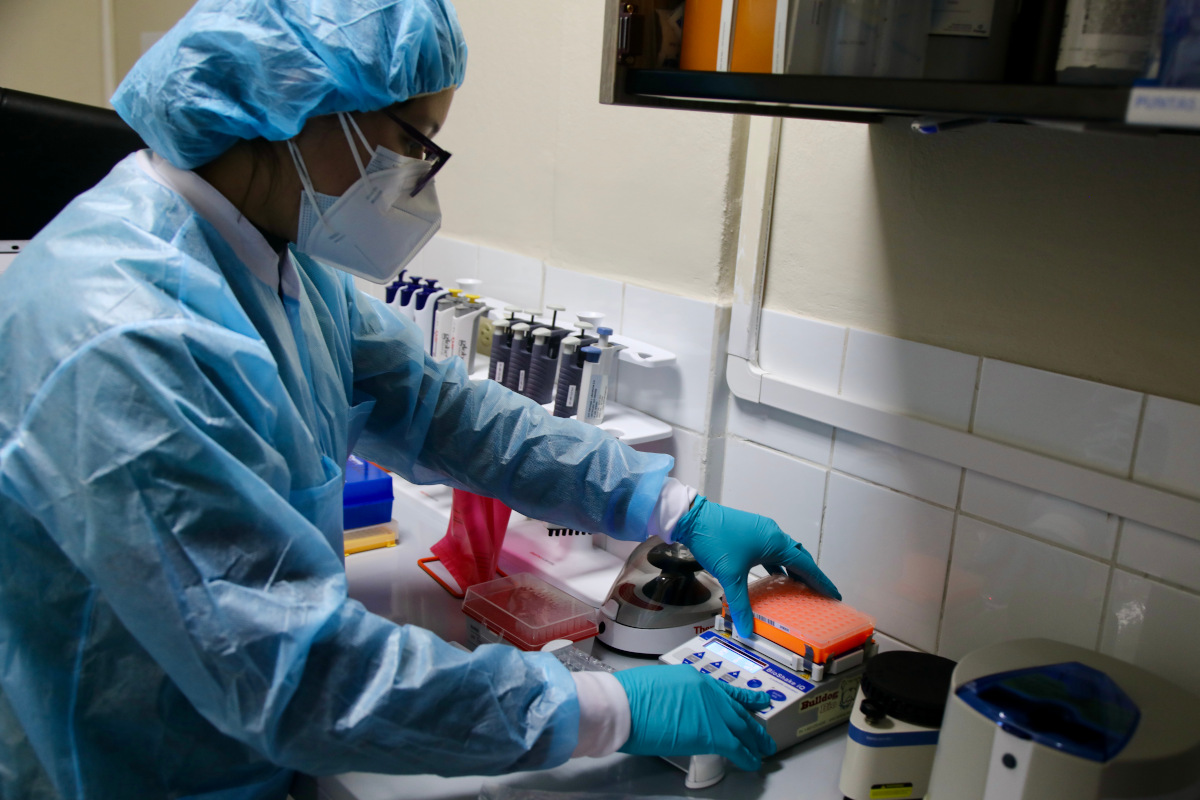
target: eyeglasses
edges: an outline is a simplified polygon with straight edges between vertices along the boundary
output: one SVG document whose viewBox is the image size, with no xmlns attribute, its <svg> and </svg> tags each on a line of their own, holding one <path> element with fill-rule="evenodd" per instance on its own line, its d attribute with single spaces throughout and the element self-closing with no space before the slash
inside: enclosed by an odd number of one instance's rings
<svg viewBox="0 0 1200 800">
<path fill-rule="evenodd" d="M 390 111 L 385 109 L 384 113 L 402 129 L 406 135 L 416 143 L 422 150 L 422 159 L 431 165 L 429 170 L 420 180 L 410 195 L 414 197 L 422 191 L 451 157 L 451 153 L 441 148 L 417 129 Z"/>
</svg>

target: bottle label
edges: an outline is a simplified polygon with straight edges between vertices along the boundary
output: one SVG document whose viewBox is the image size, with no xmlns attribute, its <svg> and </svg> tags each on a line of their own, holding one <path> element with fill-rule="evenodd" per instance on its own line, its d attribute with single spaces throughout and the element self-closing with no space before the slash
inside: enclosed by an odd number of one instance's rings
<svg viewBox="0 0 1200 800">
<path fill-rule="evenodd" d="M 587 396 L 584 403 L 585 408 L 582 416 L 583 420 L 597 425 L 602 421 L 605 408 L 607 389 L 607 381 L 605 376 L 600 376 L 590 381 L 587 391 Z"/>
</svg>

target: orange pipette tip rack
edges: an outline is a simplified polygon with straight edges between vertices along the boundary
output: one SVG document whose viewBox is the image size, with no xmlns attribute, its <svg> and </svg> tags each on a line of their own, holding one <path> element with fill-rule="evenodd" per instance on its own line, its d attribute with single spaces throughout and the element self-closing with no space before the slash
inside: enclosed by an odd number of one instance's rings
<svg viewBox="0 0 1200 800">
<path fill-rule="evenodd" d="M 819 595 L 803 584 L 784 575 L 772 575 L 749 586 L 749 597 L 754 616 L 754 633 L 802 656 L 812 663 L 821 663 L 864 644 L 873 635 L 875 622 L 874 618 L 839 601 Z"/>
</svg>

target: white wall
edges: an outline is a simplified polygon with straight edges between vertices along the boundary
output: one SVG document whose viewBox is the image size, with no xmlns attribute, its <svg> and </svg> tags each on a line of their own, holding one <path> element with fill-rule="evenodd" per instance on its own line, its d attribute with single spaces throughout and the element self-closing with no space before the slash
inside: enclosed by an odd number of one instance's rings
<svg viewBox="0 0 1200 800">
<path fill-rule="evenodd" d="M 0 86 L 96 106 L 107 106 L 111 92 L 144 50 L 143 45 L 172 26 L 193 4 L 187 0 L 3 0 L 0 4 Z"/>
<path fill-rule="evenodd" d="M 1012 638 L 1045 637 L 1114 654 L 1200 693 L 1200 639 L 1175 633 L 1200 627 L 1200 541 L 962 468 L 970 447 L 945 451 L 942 461 L 737 398 L 730 407 L 719 501 L 769 515 L 813 553 L 850 603 L 876 616 L 878 629 L 908 645 L 958 659 L 973 649 Z M 773 375 L 812 390 L 996 440 L 1148 486 L 1200 499 L 1200 407 L 1022 366 L 768 310 L 764 312 L 761 362 Z"/>
<path fill-rule="evenodd" d="M 0 4 L 0 87 L 34 93 L 97 106 L 105 105 L 104 60 L 100 33 L 102 6 L 101 0 L 3 0 Z"/>
<path fill-rule="evenodd" d="M 1189 401 L 1200 402 L 1200 224 L 1200 141 L 1194 137 L 1082 134 L 1015 125 L 991 125 L 928 136 L 913 134 L 904 121 L 872 126 L 791 120 L 784 127 L 768 276 L 767 306 L 788 312 Z"/>
<path fill-rule="evenodd" d="M 704 299 L 714 299 L 722 292 L 722 269 L 728 270 L 735 236 L 728 213 L 730 189 L 740 184 L 741 149 L 732 145 L 744 134 L 744 122 L 731 116 L 602 106 L 598 104 L 603 3 L 561 2 L 462 0 L 456 4 L 471 50 L 466 82 L 457 97 L 441 142 L 456 155 L 438 180 L 446 235 L 544 259 L 548 263 Z"/>
<path fill-rule="evenodd" d="M 745 120 L 725 115 L 620 108 L 598 105 L 603 3 L 463 0 L 456 4 L 471 49 L 468 73 L 440 142 L 456 156 L 439 178 L 445 233 L 456 238 L 544 260 L 549 264 L 607 276 L 702 299 L 715 299 L 728 289 L 736 233 L 729 210 L 740 186 Z M 140 54 L 145 40 L 169 28 L 191 5 L 185 0 L 87 0 L 8 0 L 0 5 L 0 86 L 98 105 L 106 104 L 104 49 L 107 44 L 115 81 L 119 81 Z M 107 42 L 101 22 L 103 8 L 111 8 L 112 34 Z"/>
</svg>

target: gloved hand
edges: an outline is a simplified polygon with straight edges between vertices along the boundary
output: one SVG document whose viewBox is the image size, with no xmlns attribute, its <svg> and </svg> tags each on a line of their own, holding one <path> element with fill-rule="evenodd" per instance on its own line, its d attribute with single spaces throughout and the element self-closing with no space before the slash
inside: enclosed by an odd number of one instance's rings
<svg viewBox="0 0 1200 800">
<path fill-rule="evenodd" d="M 626 692 L 631 709 L 631 727 L 629 739 L 619 751 L 636 755 L 681 756 L 712 754 L 722 755 L 744 770 L 755 771 L 760 768 L 762 758 L 775 752 L 775 743 L 747 709 L 762 710 L 771 705 L 767 693 L 732 686 L 705 675 L 686 665 L 655 665 L 617 671 L 615 676 Z"/>
<path fill-rule="evenodd" d="M 775 522 L 764 516 L 724 507 L 698 495 L 690 510 L 677 523 L 672 538 L 688 547 L 699 563 L 722 584 L 737 633 L 747 635 L 753 632 L 753 617 L 747 593 L 747 574 L 751 567 L 761 564 L 774 574 L 786 572 L 792 577 L 802 581 L 818 593 L 841 600 L 840 592 L 818 567 L 809 552 L 781 530 Z"/>
</svg>

